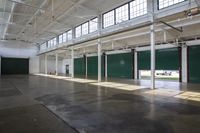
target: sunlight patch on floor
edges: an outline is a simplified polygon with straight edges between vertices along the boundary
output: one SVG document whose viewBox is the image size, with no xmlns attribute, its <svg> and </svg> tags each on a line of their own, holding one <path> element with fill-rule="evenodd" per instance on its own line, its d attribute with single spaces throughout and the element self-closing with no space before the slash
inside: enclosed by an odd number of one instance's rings
<svg viewBox="0 0 200 133">
<path fill-rule="evenodd" d="M 154 95 L 165 96 L 170 97 L 175 96 L 183 92 L 183 91 L 174 90 L 170 89 L 157 89 L 153 90 L 149 90 L 144 93 Z"/>
<path fill-rule="evenodd" d="M 125 84 L 121 83 L 109 82 L 101 82 L 99 83 L 90 83 L 90 84 L 104 87 L 112 88 L 124 90 L 129 90 L 129 91 L 141 89 L 146 88 L 146 87 L 135 85 Z"/>
<path fill-rule="evenodd" d="M 199 92 L 195 92 L 188 91 L 184 92 L 180 94 L 175 96 L 175 98 L 178 98 L 188 100 L 196 101 L 200 102 L 200 93 Z"/>
</svg>

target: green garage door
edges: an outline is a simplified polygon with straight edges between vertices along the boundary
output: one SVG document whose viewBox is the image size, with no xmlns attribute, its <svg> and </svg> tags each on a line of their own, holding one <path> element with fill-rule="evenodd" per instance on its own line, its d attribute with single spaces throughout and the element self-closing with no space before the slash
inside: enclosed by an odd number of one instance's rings
<svg viewBox="0 0 200 133">
<path fill-rule="evenodd" d="M 98 56 L 94 56 L 92 57 L 87 57 L 87 73 L 88 77 L 97 77 L 98 75 Z M 101 57 L 102 61 L 101 71 L 102 73 L 102 78 L 104 75 L 104 56 Z"/>
<path fill-rule="evenodd" d="M 74 59 L 74 75 L 77 76 L 84 76 L 85 74 L 85 59 L 83 56 L 82 58 L 78 58 Z"/>
<path fill-rule="evenodd" d="M 150 51 L 141 51 L 139 52 L 138 53 L 138 70 L 150 70 Z"/>
<path fill-rule="evenodd" d="M 167 49 L 164 49 L 156 50 L 156 70 L 179 70 L 180 65 L 179 56 L 179 48 L 171 48 Z"/>
<path fill-rule="evenodd" d="M 194 83 L 200 83 L 200 46 L 193 46 L 189 47 L 189 82 Z"/>
<path fill-rule="evenodd" d="M 179 56 L 179 48 L 170 48 L 166 49 L 162 49 L 156 50 L 156 70 L 179 70 L 180 65 Z M 138 52 L 138 69 L 141 70 L 150 70 L 151 63 L 150 62 L 150 51 L 140 51 L 142 52 Z"/>
<path fill-rule="evenodd" d="M 121 54 L 117 54 L 107 55 L 107 71 L 108 77 L 121 78 L 127 78 L 131 79 L 133 76 L 133 57 L 132 53 L 123 53 Z"/>
<path fill-rule="evenodd" d="M 29 74 L 29 59 L 13 58 L 2 58 L 1 61 L 1 71 L 2 75 L 17 74 Z"/>
</svg>

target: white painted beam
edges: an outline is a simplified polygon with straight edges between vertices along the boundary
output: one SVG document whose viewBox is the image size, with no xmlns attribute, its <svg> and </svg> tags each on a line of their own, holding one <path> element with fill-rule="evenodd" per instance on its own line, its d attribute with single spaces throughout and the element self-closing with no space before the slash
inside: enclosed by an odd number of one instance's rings
<svg viewBox="0 0 200 133">
<path fill-rule="evenodd" d="M 73 79 L 74 77 L 74 49 L 72 47 L 71 52 L 71 73 L 72 71 L 71 76 Z"/>
<path fill-rule="evenodd" d="M 56 66 L 55 72 L 56 70 L 56 75 L 58 75 L 58 54 L 57 52 L 55 56 L 56 57 L 55 64 L 56 62 L 55 68 Z"/>
</svg>

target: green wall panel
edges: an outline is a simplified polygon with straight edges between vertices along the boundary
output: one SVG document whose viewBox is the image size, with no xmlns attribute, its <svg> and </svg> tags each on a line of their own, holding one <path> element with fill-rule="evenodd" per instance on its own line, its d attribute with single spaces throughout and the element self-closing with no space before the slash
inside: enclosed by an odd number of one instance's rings
<svg viewBox="0 0 200 133">
<path fill-rule="evenodd" d="M 179 60 L 179 49 L 177 48 L 170 48 L 168 49 L 164 49 L 156 50 L 156 70 L 179 70 L 180 63 Z"/>
<path fill-rule="evenodd" d="M 2 58 L 1 61 L 1 69 L 2 75 L 17 74 L 29 74 L 29 59 L 13 58 Z"/>
<path fill-rule="evenodd" d="M 193 46 L 189 47 L 189 82 L 194 83 L 200 83 L 200 46 Z"/>
<path fill-rule="evenodd" d="M 85 58 L 81 57 L 83 58 L 78 58 L 74 59 L 74 72 L 75 76 L 80 76 L 78 75 L 82 76 L 85 75 Z"/>
<path fill-rule="evenodd" d="M 98 57 L 96 56 L 92 56 L 94 57 L 87 57 L 87 73 L 88 77 L 97 77 L 98 75 Z M 102 65 L 101 67 L 102 71 L 101 69 L 102 75 L 103 78 L 104 74 L 104 56 L 102 56 L 101 60 L 102 58 Z"/>
<path fill-rule="evenodd" d="M 179 49 L 177 48 L 169 48 L 167 49 L 162 49 L 156 50 L 156 70 L 179 70 L 180 63 L 179 58 Z M 141 70 L 150 70 L 151 63 L 150 62 L 150 51 L 140 51 L 142 52 L 138 52 L 138 69 Z"/>
<path fill-rule="evenodd" d="M 131 79 L 133 76 L 133 60 L 132 53 L 123 53 L 121 54 L 117 54 L 107 55 L 107 71 L 108 77 L 121 78 L 127 78 Z"/>
<path fill-rule="evenodd" d="M 142 51 L 138 52 L 138 69 L 141 70 L 150 70 L 150 51 Z"/>
</svg>

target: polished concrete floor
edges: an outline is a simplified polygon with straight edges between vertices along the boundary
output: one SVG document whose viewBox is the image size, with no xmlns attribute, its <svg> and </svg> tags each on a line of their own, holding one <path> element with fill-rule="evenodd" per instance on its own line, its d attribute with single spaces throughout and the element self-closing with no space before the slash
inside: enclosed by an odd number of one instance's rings
<svg viewBox="0 0 200 133">
<path fill-rule="evenodd" d="M 175 82 L 157 81 L 156 85 L 158 89 L 154 90 L 149 89 L 150 81 L 139 81 L 112 79 L 107 82 L 99 84 L 94 80 L 87 80 L 73 79 L 62 77 L 48 77 L 35 75 L 25 76 L 17 75 L 15 76 L 2 76 L 0 79 L 0 133 L 65 133 L 71 133 L 75 132 L 88 133 L 166 133 L 200 133 L 200 85 L 196 84 L 182 84 Z"/>
</svg>

